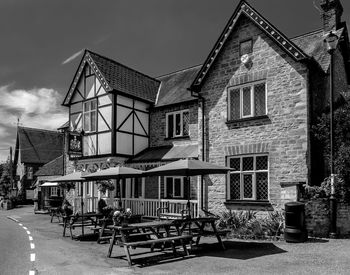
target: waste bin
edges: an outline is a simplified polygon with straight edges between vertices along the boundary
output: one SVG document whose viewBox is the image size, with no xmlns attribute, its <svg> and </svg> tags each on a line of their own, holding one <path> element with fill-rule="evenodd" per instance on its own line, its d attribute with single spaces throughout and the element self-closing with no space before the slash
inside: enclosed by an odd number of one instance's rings
<svg viewBox="0 0 350 275">
<path fill-rule="evenodd" d="M 285 222 L 284 237 L 287 242 L 304 242 L 308 239 L 305 223 L 305 204 L 298 202 L 290 202 L 285 204 Z"/>
</svg>

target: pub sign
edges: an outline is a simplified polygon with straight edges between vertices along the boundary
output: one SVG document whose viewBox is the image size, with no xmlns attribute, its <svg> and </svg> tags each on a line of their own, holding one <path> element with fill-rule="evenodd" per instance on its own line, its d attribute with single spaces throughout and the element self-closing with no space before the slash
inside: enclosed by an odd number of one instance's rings
<svg viewBox="0 0 350 275">
<path fill-rule="evenodd" d="M 79 133 L 69 133 L 68 140 L 68 153 L 71 155 L 77 155 L 81 156 L 83 154 L 82 147 L 82 135 Z"/>
</svg>

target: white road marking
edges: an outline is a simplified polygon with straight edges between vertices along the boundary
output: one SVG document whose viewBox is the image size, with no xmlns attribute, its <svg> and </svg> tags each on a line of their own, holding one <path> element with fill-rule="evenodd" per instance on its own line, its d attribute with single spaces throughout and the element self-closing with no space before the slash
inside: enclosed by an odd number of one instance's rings
<svg viewBox="0 0 350 275">
<path fill-rule="evenodd" d="M 20 226 L 23 226 L 23 224 L 19 223 Z"/>
<path fill-rule="evenodd" d="M 30 231 L 26 230 L 28 231 L 26 231 L 28 235 L 30 235 Z"/>
<path fill-rule="evenodd" d="M 32 241 L 33 241 L 33 237 L 31 236 L 29 236 L 29 240 Z"/>
<path fill-rule="evenodd" d="M 31 262 L 35 261 L 35 253 L 31 253 L 30 256 L 30 260 Z"/>
<path fill-rule="evenodd" d="M 35 249 L 35 247 L 34 243 L 30 243 L 31 249 Z"/>
<path fill-rule="evenodd" d="M 23 226 L 23 229 L 28 230 L 26 229 L 28 228 Z"/>
<path fill-rule="evenodd" d="M 31 270 L 29 271 L 29 275 L 35 275 L 35 271 Z"/>
</svg>

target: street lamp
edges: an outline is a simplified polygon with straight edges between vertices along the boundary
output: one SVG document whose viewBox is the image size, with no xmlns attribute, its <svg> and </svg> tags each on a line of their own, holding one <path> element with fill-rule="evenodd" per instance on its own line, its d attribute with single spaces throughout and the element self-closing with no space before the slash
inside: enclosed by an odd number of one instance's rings
<svg viewBox="0 0 350 275">
<path fill-rule="evenodd" d="M 336 207 L 335 188 L 334 183 L 335 179 L 334 168 L 334 151 L 333 153 L 334 147 L 334 139 L 333 141 L 334 131 L 333 122 L 334 118 L 333 105 L 334 95 L 333 86 L 334 56 L 335 49 L 336 49 L 339 37 L 337 36 L 335 32 L 330 31 L 325 37 L 325 41 L 327 48 L 327 50 L 330 55 L 331 60 L 330 61 L 330 163 L 331 183 L 330 206 L 330 220 L 331 224 L 330 229 L 330 238 L 336 238 L 337 234 L 336 221 Z"/>
</svg>

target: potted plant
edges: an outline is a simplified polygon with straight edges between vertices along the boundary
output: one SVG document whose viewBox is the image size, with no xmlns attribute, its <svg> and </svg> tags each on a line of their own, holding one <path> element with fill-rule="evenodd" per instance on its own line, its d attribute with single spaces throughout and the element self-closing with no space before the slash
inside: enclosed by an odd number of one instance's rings
<svg viewBox="0 0 350 275">
<path fill-rule="evenodd" d="M 113 182 L 110 180 L 102 180 L 97 182 L 98 186 L 98 190 L 104 194 L 105 194 L 107 190 L 111 191 L 115 189 Z"/>
</svg>

